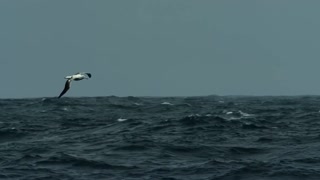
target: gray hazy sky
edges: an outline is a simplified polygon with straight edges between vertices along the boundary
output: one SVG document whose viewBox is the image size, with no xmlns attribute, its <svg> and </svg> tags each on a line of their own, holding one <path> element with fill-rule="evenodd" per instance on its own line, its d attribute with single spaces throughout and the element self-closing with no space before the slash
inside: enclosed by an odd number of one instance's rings
<svg viewBox="0 0 320 180">
<path fill-rule="evenodd" d="M 93 79 L 74 82 L 71 89 L 65 96 L 185 96 L 217 94 L 222 95 L 283 95 L 320 94 L 320 10 L 320 1 L 316 0 L 303 1 L 299 0 L 270 0 L 266 1 L 246 0 L 79 0 L 0 0 L 0 44 L 1 98 L 44 97 L 58 96 L 64 85 L 64 76 L 80 71 L 85 71 L 93 73 Z"/>
</svg>

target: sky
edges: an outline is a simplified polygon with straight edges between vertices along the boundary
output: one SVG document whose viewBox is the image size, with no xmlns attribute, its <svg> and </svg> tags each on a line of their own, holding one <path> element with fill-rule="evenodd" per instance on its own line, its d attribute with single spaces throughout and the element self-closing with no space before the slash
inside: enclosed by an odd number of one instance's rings
<svg viewBox="0 0 320 180">
<path fill-rule="evenodd" d="M 316 0 L 303 1 L 299 0 L 271 0 L 265 1 L 247 0 L 80 0 L 0 0 L 0 77 L 1 83 L 0 98 L 16 98 L 57 97 L 62 90 L 65 82 L 64 77 L 79 72 L 92 72 L 92 79 L 75 82 L 65 96 L 74 97 L 95 96 L 183 96 L 222 95 L 320 95 L 320 10 L 320 1 Z"/>
</svg>

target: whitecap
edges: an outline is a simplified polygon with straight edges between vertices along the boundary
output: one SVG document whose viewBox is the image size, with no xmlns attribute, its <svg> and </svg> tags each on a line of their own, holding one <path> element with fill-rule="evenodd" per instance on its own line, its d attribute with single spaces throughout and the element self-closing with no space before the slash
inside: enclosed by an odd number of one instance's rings
<svg viewBox="0 0 320 180">
<path fill-rule="evenodd" d="M 227 119 L 232 121 L 233 120 L 240 120 L 242 118 L 238 117 L 231 117 L 229 118 Z"/>
<path fill-rule="evenodd" d="M 192 114 L 188 115 L 188 117 L 201 117 L 201 115 L 197 114 Z"/>
<path fill-rule="evenodd" d="M 120 118 L 116 121 L 121 122 L 126 121 L 128 119 Z"/>
<path fill-rule="evenodd" d="M 164 102 L 160 104 L 165 105 L 174 105 L 169 102 Z"/>
<path fill-rule="evenodd" d="M 240 110 L 239 112 L 242 116 L 247 117 L 253 116 L 254 115 L 243 112 Z"/>
</svg>

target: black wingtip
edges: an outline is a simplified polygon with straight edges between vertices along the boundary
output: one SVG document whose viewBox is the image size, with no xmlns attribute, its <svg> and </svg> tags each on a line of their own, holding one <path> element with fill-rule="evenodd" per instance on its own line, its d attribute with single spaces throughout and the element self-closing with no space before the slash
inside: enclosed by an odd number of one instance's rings
<svg viewBox="0 0 320 180">
<path fill-rule="evenodd" d="M 92 77 L 91 73 L 86 73 L 90 79 Z"/>
</svg>

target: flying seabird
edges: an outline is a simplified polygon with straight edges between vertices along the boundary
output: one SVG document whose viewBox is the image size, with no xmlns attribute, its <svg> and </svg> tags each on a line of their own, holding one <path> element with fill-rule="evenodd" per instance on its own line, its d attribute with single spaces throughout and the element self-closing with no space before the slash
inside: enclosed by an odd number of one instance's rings
<svg viewBox="0 0 320 180">
<path fill-rule="evenodd" d="M 75 74 L 70 76 L 66 76 L 65 79 L 67 79 L 66 84 L 65 82 L 65 86 L 63 90 L 60 94 L 58 98 L 62 97 L 70 88 L 72 79 L 73 80 L 76 81 L 84 80 L 82 79 L 87 79 L 91 78 L 91 73 L 81 73 L 79 72 Z"/>
</svg>

